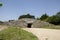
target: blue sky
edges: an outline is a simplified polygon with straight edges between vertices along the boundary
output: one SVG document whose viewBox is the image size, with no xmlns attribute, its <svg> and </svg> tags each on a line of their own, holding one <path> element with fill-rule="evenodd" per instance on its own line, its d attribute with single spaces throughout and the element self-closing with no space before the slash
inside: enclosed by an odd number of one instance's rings
<svg viewBox="0 0 60 40">
<path fill-rule="evenodd" d="M 19 16 L 24 14 L 28 14 L 28 13 L 37 17 L 40 17 L 42 14 L 47 13 L 49 16 L 54 15 L 58 12 L 60 11 L 60 0 L 0 0 L 1 3 L 2 1 L 3 5 L 0 9 L 0 20 L 4 21 L 11 20 L 17 20 Z"/>
</svg>

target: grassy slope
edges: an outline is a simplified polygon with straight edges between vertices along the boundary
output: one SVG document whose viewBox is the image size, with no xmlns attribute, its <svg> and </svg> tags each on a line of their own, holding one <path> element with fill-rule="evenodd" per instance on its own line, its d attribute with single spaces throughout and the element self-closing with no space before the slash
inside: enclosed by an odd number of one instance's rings
<svg viewBox="0 0 60 40">
<path fill-rule="evenodd" d="M 16 27 L 9 27 L 9 28 L 4 30 L 0 32 L 0 40 L 2 39 L 3 40 L 38 40 L 36 36 L 33 35 L 33 34 L 21 29 Z"/>
</svg>

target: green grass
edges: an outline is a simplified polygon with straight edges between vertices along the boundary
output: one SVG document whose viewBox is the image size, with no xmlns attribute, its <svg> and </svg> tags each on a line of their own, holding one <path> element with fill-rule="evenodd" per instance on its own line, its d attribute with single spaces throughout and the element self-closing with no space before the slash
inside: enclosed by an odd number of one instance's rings
<svg viewBox="0 0 60 40">
<path fill-rule="evenodd" d="M 39 28 L 43 28 L 54 29 L 60 29 L 60 26 L 59 26 L 53 25 L 55 26 L 43 26 Z"/>
<path fill-rule="evenodd" d="M 9 28 L 2 31 L 0 31 L 0 40 L 38 40 L 38 38 L 34 35 L 33 34 L 21 29 L 22 28 L 14 27 L 9 27 Z"/>
</svg>

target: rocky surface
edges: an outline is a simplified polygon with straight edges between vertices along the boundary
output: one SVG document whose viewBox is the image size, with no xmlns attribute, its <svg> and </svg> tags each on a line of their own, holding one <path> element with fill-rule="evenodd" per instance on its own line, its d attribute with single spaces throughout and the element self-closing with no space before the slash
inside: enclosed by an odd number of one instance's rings
<svg viewBox="0 0 60 40">
<path fill-rule="evenodd" d="M 10 21 L 8 22 L 4 22 L 3 25 L 12 26 L 18 26 L 23 28 L 27 28 L 28 24 L 31 23 L 31 25 L 32 23 L 31 28 L 39 28 L 43 26 L 50 26 L 52 25 L 48 23 L 40 20 L 33 19 L 27 18 L 23 18 L 23 19 Z"/>
</svg>

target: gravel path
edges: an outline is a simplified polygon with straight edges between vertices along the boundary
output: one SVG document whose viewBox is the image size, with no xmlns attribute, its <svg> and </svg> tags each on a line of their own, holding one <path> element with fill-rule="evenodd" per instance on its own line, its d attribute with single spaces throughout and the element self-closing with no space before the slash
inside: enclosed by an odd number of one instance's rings
<svg viewBox="0 0 60 40">
<path fill-rule="evenodd" d="M 60 30 L 53 29 L 49 29 L 37 28 L 21 28 L 27 31 L 32 33 L 37 36 L 39 40 L 60 40 Z"/>
</svg>

